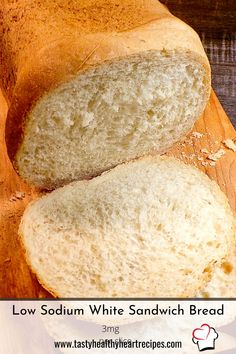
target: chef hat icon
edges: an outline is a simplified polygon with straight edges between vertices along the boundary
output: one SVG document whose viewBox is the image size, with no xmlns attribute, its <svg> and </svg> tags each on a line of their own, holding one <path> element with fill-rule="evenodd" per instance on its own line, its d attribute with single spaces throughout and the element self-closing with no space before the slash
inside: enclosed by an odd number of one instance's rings
<svg viewBox="0 0 236 354">
<path fill-rule="evenodd" d="M 204 324 L 199 328 L 197 328 L 193 330 L 192 335 L 192 341 L 197 345 L 200 352 L 207 350 L 211 350 L 215 349 L 215 341 L 218 337 L 218 334 L 214 328 L 209 326 L 208 324 Z"/>
</svg>

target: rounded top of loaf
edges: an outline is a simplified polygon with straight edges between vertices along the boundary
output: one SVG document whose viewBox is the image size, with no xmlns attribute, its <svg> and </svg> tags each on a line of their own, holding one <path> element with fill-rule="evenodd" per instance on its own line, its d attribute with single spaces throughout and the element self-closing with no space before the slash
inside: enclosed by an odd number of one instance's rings
<svg viewBox="0 0 236 354">
<path fill-rule="evenodd" d="M 43 285 L 54 294 L 61 297 L 193 297 L 211 277 L 211 273 L 215 265 L 227 255 L 235 239 L 235 221 L 227 201 L 217 185 L 201 172 L 172 158 L 150 157 L 119 166 L 90 181 L 75 182 L 57 190 L 28 206 L 21 223 L 20 232 L 29 263 Z"/>
</svg>

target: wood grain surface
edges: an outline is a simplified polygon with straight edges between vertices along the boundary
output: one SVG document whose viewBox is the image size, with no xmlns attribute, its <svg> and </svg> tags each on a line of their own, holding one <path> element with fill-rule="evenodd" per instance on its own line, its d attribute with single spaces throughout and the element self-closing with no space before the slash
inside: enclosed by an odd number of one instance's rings
<svg viewBox="0 0 236 354">
<path fill-rule="evenodd" d="M 4 130 L 5 118 L 7 110 L 6 103 L 0 94 L 0 298 L 43 298 L 51 296 L 39 285 L 36 278 L 30 271 L 25 261 L 23 251 L 20 245 L 17 232 L 21 216 L 27 204 L 33 199 L 37 197 L 39 193 L 25 184 L 17 175 L 13 169 L 7 156 L 4 138 Z M 213 92 L 210 101 L 204 113 L 195 126 L 192 132 L 188 137 L 173 148 L 168 154 L 173 155 L 188 163 L 195 165 L 206 173 L 211 178 L 217 181 L 223 191 L 227 194 L 232 207 L 236 212 L 236 153 L 229 149 L 224 147 L 222 143 L 226 138 L 236 139 L 236 133 L 217 98 Z M 221 149 L 225 150 L 225 155 L 218 160 L 214 167 L 214 161 L 209 160 L 206 153 L 202 152 L 204 148 L 213 153 Z M 195 133 L 200 131 L 200 135 Z"/>
<path fill-rule="evenodd" d="M 236 0 L 203 0 L 199 1 L 193 0 L 160 0 L 169 8 L 172 13 L 186 22 L 194 28 L 199 34 L 211 64 L 212 70 L 212 85 L 225 110 L 235 127 L 236 127 L 236 39 Z"/>
</svg>

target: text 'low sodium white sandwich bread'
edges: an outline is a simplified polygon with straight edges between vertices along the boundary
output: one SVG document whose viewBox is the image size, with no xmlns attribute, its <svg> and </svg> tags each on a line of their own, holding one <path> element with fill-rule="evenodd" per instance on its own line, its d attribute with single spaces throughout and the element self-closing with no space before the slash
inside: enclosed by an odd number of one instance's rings
<svg viewBox="0 0 236 354">
<path fill-rule="evenodd" d="M 226 198 L 217 185 L 201 172 L 173 158 L 163 157 L 147 157 L 117 167 L 90 181 L 78 181 L 57 190 L 32 203 L 25 211 L 19 230 L 29 264 L 43 285 L 56 296 L 67 297 L 191 297 L 204 287 L 214 269 L 228 254 L 235 240 L 235 221 Z"/>
<path fill-rule="evenodd" d="M 20 175 L 30 183 L 42 188 L 51 189 L 75 180 L 92 177 L 118 164 L 154 151 L 163 152 L 189 131 L 203 110 L 209 97 L 210 87 L 210 67 L 198 35 L 186 24 L 169 13 L 166 7 L 156 0 L 73 0 L 69 2 L 62 0 L 45 0 L 31 1 L 21 0 L 10 2 L 3 0 L 0 5 L 3 20 L 1 25 L 2 31 L 0 61 L 0 77 L 10 106 L 6 126 L 6 138 L 9 155 Z"/>
</svg>

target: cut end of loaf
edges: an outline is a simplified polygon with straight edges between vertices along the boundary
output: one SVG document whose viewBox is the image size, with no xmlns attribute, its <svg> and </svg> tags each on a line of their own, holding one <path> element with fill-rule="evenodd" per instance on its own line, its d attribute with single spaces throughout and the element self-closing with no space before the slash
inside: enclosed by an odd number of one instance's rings
<svg viewBox="0 0 236 354">
<path fill-rule="evenodd" d="M 70 81 L 63 84 L 43 96 L 36 104 L 27 116 L 23 140 L 17 153 L 16 160 L 17 169 L 23 178 L 35 185 L 42 188 L 51 189 L 72 181 L 98 175 L 102 172 L 113 167 L 118 164 L 144 155 L 153 151 L 164 152 L 190 130 L 205 106 L 209 93 L 209 74 L 204 66 L 193 57 L 173 51 L 148 51 L 141 54 L 99 65 L 80 73 Z"/>
<path fill-rule="evenodd" d="M 235 221 L 225 197 L 216 184 L 196 169 L 186 165 L 173 158 L 150 157 L 120 166 L 90 181 L 75 182 L 51 193 L 37 201 L 27 208 L 21 223 L 20 232 L 29 263 L 43 285 L 50 291 L 60 297 L 193 297 L 202 289 L 210 278 L 215 265 L 227 256 L 235 240 Z"/>
</svg>

